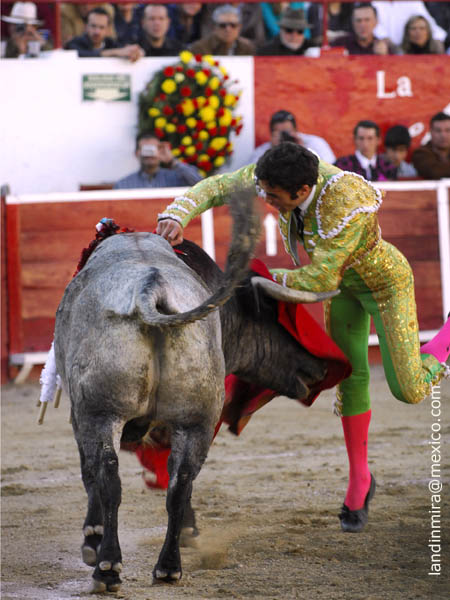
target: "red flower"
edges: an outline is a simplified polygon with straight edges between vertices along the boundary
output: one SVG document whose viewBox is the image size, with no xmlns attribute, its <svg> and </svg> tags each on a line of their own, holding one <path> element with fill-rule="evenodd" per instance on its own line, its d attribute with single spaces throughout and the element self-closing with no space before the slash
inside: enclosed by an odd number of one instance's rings
<svg viewBox="0 0 450 600">
<path fill-rule="evenodd" d="M 191 68 L 190 68 L 186 70 L 186 75 L 189 77 L 194 78 L 195 76 L 195 70 Z"/>
<path fill-rule="evenodd" d="M 176 66 L 175 69 L 177 72 L 181 72 L 183 71 L 183 67 L 181 66 Z"/>
<path fill-rule="evenodd" d="M 162 139 L 164 136 L 164 131 L 159 128 L 155 128 L 155 133 L 158 138 Z"/>
<path fill-rule="evenodd" d="M 209 129 L 209 132 L 211 136 L 213 136 L 217 135 L 218 131 L 218 128 L 216 127 L 212 127 L 214 128 Z"/>
<path fill-rule="evenodd" d="M 205 128 L 205 124 L 202 120 L 198 120 L 195 127 L 198 131 L 200 131 Z"/>
<path fill-rule="evenodd" d="M 212 148 L 208 148 L 206 152 L 210 157 L 213 157 L 217 155 L 217 151 Z"/>
<path fill-rule="evenodd" d="M 181 96 L 186 97 L 190 96 L 192 93 L 191 89 L 187 86 L 183 86 L 180 91 L 181 95 Z"/>
<path fill-rule="evenodd" d="M 205 91 L 205 96 L 208 97 L 212 95 L 213 94 L 213 90 L 211 88 L 207 87 Z"/>
<path fill-rule="evenodd" d="M 196 109 L 200 108 L 199 107 L 198 102 L 196 98 L 193 98 L 192 101 L 195 108 Z"/>
<path fill-rule="evenodd" d="M 185 150 L 185 146 L 181 145 L 178 148 L 181 153 L 182 154 L 183 154 Z M 180 159 L 184 161 L 185 161 L 185 158 Z"/>
<path fill-rule="evenodd" d="M 165 68 L 163 72 L 166 77 L 171 77 L 175 74 L 175 70 L 174 67 L 170 66 L 169 66 Z"/>
<path fill-rule="evenodd" d="M 185 162 L 190 163 L 195 163 L 197 160 L 199 155 L 195 154 L 194 155 L 185 157 Z"/>
<path fill-rule="evenodd" d="M 193 132 L 192 134 L 191 132 L 191 137 L 194 139 L 198 139 L 198 134 L 197 132 Z"/>
<path fill-rule="evenodd" d="M 224 134 L 225 136 L 228 130 L 228 128 L 224 126 L 221 126 L 219 129 L 219 134 L 223 136 Z"/>
<path fill-rule="evenodd" d="M 225 75 L 224 78 L 224 80 L 228 80 L 229 79 L 229 75 Z"/>
<path fill-rule="evenodd" d="M 182 114 L 183 114 L 183 109 L 181 105 L 182 104 L 177 104 L 179 105 L 176 105 L 175 109 L 177 113 Z"/>
<path fill-rule="evenodd" d="M 211 162 L 209 161 L 200 161 L 197 166 L 207 172 L 211 170 L 213 166 Z"/>
<path fill-rule="evenodd" d="M 211 73 L 210 69 L 206 68 L 202 69 L 203 73 L 208 77 L 212 74 Z"/>
<path fill-rule="evenodd" d="M 182 124 L 177 126 L 177 132 L 180 133 L 184 133 L 188 130 L 187 129 L 186 125 Z"/>
<path fill-rule="evenodd" d="M 159 95 L 159 99 L 162 101 L 165 101 L 167 98 L 166 94 L 162 93 Z"/>
<path fill-rule="evenodd" d="M 234 127 L 236 124 L 236 120 L 237 119 L 233 118 L 230 125 L 232 126 L 230 127 Z"/>
<path fill-rule="evenodd" d="M 225 113 L 224 109 L 222 108 L 221 108 L 217 111 L 217 115 L 220 117 L 224 115 Z"/>
<path fill-rule="evenodd" d="M 201 61 L 202 63 L 202 55 L 200 54 L 196 54 L 195 56 L 195 60 L 200 63 Z"/>
<path fill-rule="evenodd" d="M 219 94 L 221 97 L 225 97 L 227 93 L 227 91 L 223 88 L 219 90 Z"/>
<path fill-rule="evenodd" d="M 169 105 L 165 105 L 163 109 L 163 112 L 164 114 L 169 116 L 173 114 L 174 112 L 174 111 Z"/>
<path fill-rule="evenodd" d="M 195 147 L 198 151 L 202 150 L 203 146 L 203 142 L 200 142 L 200 141 L 195 144 Z"/>
</svg>

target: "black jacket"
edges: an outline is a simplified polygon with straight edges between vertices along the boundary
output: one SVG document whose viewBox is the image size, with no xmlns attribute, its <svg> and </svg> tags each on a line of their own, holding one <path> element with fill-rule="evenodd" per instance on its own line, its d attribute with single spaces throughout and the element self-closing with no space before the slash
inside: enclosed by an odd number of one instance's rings
<svg viewBox="0 0 450 600">
<path fill-rule="evenodd" d="M 72 50 L 77 50 L 79 57 L 101 57 L 101 50 L 107 50 L 117 48 L 118 44 L 112 38 L 108 37 L 105 38 L 103 48 L 99 50 L 93 48 L 92 41 L 85 32 L 84 34 L 75 37 L 66 44 L 65 49 Z"/>
<path fill-rule="evenodd" d="M 186 47 L 179 42 L 166 37 L 164 43 L 161 47 L 157 48 L 152 46 L 147 36 L 142 33 L 137 42 L 145 52 L 145 56 L 175 56 Z"/>
<path fill-rule="evenodd" d="M 257 49 L 256 55 L 264 55 L 268 56 L 272 55 L 279 56 L 294 56 L 303 55 L 307 49 L 311 47 L 311 43 L 305 39 L 302 45 L 296 50 L 292 50 L 282 44 L 279 34 L 270 41 Z"/>
</svg>

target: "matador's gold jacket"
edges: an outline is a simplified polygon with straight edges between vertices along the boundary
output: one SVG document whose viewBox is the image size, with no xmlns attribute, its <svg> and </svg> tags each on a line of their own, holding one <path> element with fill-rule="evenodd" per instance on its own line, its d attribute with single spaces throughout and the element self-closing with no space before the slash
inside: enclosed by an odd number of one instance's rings
<svg viewBox="0 0 450 600">
<path fill-rule="evenodd" d="M 403 266 L 409 271 L 409 266 L 401 253 L 381 238 L 377 215 L 382 199 L 382 193 L 361 177 L 320 161 L 319 166 L 319 175 L 313 198 L 304 215 L 304 246 L 312 262 L 297 269 L 275 269 L 271 271 L 277 281 L 288 287 L 316 292 L 336 290 L 342 284 L 354 287 L 361 278 L 371 290 L 391 288 L 390 283 L 394 283 L 393 270 Z M 248 165 L 233 173 L 214 176 L 198 183 L 183 196 L 176 198 L 158 219 L 170 218 L 176 220 L 184 227 L 193 218 L 211 207 L 223 205 L 231 192 L 247 187 L 256 186 L 254 173 L 255 165 Z M 286 250 L 291 256 L 295 264 L 300 266 L 296 244 L 302 241 L 298 233 L 296 221 L 292 211 L 279 213 L 279 226 Z"/>
</svg>

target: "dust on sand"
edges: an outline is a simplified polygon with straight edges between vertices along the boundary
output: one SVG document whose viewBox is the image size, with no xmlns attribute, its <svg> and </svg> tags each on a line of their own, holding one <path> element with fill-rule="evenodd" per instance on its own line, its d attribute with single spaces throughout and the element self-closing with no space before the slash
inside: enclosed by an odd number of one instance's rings
<svg viewBox="0 0 450 600">
<path fill-rule="evenodd" d="M 369 443 L 370 465 L 377 482 L 377 492 L 371 504 L 369 524 L 363 534 L 341 534 L 337 515 L 345 494 L 347 465 L 339 419 L 331 414 L 332 392 L 324 393 L 309 410 L 286 398 L 276 399 L 257 413 L 239 438 L 221 431 L 194 486 L 193 503 L 201 532 L 197 546 L 182 549 L 183 579 L 176 585 L 152 585 L 151 572 L 160 550 L 166 527 L 165 492 L 145 489 L 140 475 L 141 469 L 134 455 L 123 451 L 119 457 L 123 489 L 119 531 L 124 563 L 122 591 L 112 595 L 125 600 L 237 599 L 379 600 L 383 599 L 450 599 L 450 558 L 449 413 L 450 392 L 448 383 L 441 386 L 441 514 L 441 575 L 431 576 L 430 517 L 431 424 L 437 419 L 431 416 L 430 399 L 415 407 L 394 400 L 387 389 L 380 367 L 372 370 L 373 416 Z M 86 509 L 85 493 L 80 477 L 78 455 L 68 418 L 68 399 L 63 397 L 60 409 L 49 408 L 44 425 L 37 426 L 36 384 L 3 387 L 2 400 L 2 600 L 72 600 L 87 598 L 92 569 L 83 564 L 80 557 L 81 531 Z"/>
</svg>

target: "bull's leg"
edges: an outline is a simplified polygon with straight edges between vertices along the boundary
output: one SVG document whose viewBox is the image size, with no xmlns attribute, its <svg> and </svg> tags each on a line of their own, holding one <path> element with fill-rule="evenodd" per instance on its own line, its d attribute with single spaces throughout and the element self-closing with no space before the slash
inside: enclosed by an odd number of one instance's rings
<svg viewBox="0 0 450 600">
<path fill-rule="evenodd" d="M 196 426 L 194 427 L 175 430 L 172 436 L 172 449 L 168 464 L 170 479 L 167 495 L 166 506 L 168 514 L 168 526 L 165 541 L 157 563 L 153 571 L 154 580 L 171 582 L 179 580 L 182 575 L 179 541 L 186 507 L 190 502 L 193 481 L 199 472 L 207 454 L 212 437 L 212 433 L 203 428 Z"/>
<path fill-rule="evenodd" d="M 86 554 L 90 564 L 94 567 L 92 592 L 117 591 L 120 587 L 121 581 L 119 575 L 122 568 L 122 559 L 118 536 L 118 510 L 121 500 L 121 484 L 118 469 L 118 458 L 116 450 L 119 446 L 122 427 L 116 422 L 108 422 L 91 416 L 83 425 L 79 421 L 76 433 L 77 440 L 80 450 L 82 475 L 88 496 L 88 511 L 83 529 L 85 538 L 82 549 L 84 558 Z"/>
</svg>

